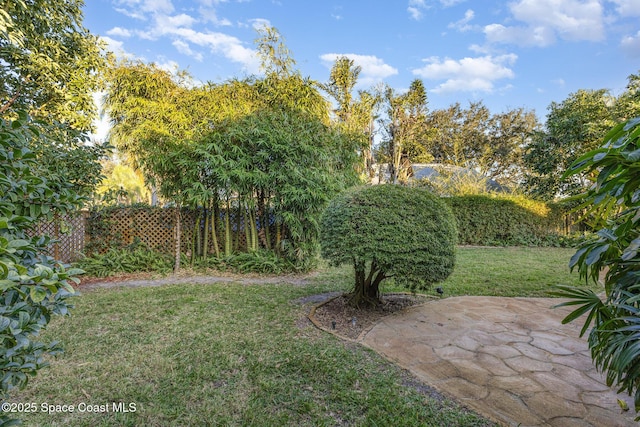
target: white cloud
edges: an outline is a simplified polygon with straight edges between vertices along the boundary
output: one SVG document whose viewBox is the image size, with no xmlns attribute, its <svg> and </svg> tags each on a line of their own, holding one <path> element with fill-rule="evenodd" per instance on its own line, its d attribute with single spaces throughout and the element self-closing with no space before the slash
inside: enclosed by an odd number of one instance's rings
<svg viewBox="0 0 640 427">
<path fill-rule="evenodd" d="M 499 24 L 492 24 L 485 26 L 484 31 L 488 42 L 493 43 L 515 44 L 525 46 L 546 46 L 554 43 L 557 37 L 571 41 L 598 41 L 604 39 L 604 23 L 603 8 L 600 0 L 520 0 L 509 4 L 509 8 L 514 19 L 524 25 L 506 26 Z"/>
<path fill-rule="evenodd" d="M 208 49 L 213 54 L 223 56 L 233 62 L 240 63 L 248 73 L 259 73 L 259 60 L 255 51 L 247 47 L 237 38 L 220 32 L 200 31 L 193 28 L 200 22 L 213 22 L 219 25 L 230 25 L 229 20 L 218 20 L 214 10 L 208 10 L 209 13 L 202 16 L 198 15 L 199 19 L 185 13 L 173 14 L 175 10 L 170 0 L 116 0 L 117 4 L 130 16 L 134 16 L 150 23 L 146 28 L 132 32 L 142 39 L 156 40 L 162 38 L 169 38 L 178 52 L 194 57 L 198 61 L 204 60 L 203 53 L 193 49 L 193 45 Z M 213 7 L 219 4 L 223 0 L 200 0 L 201 8 Z M 268 24 L 269 20 L 255 19 L 252 23 Z"/>
<path fill-rule="evenodd" d="M 165 15 L 157 15 L 155 18 L 155 24 L 153 33 L 166 34 L 182 28 L 191 28 L 196 21 L 196 19 L 186 14 L 181 14 L 173 16 Z"/>
<path fill-rule="evenodd" d="M 468 24 L 473 19 L 475 15 L 473 10 L 469 9 L 465 12 L 464 17 L 458 21 L 449 24 L 448 27 L 449 28 L 455 29 L 459 31 L 464 32 L 468 31 L 472 29 L 472 26 Z"/>
<path fill-rule="evenodd" d="M 123 7 L 116 8 L 115 10 L 128 16 L 137 19 L 145 20 L 147 14 L 151 13 L 160 14 L 169 14 L 173 12 L 174 8 L 171 0 L 116 0 L 115 4 Z"/>
<path fill-rule="evenodd" d="M 413 74 L 431 80 L 445 80 L 432 91 L 436 93 L 459 92 L 483 92 L 490 93 L 495 91 L 494 83 L 499 80 L 515 78 L 511 67 L 517 59 L 517 54 L 507 54 L 498 56 L 487 56 L 472 58 L 468 57 L 458 60 L 447 58 L 441 60 L 439 57 L 433 57 L 423 60 L 428 64 L 421 68 L 413 70 Z"/>
<path fill-rule="evenodd" d="M 232 36 L 217 32 L 199 32 L 189 28 L 174 29 L 169 33 L 181 40 L 207 48 L 214 54 L 221 54 L 232 61 L 242 64 L 249 73 L 257 73 L 259 70 L 259 59 L 255 51 L 244 46 L 240 40 Z"/>
<path fill-rule="evenodd" d="M 422 11 L 428 8 L 424 0 L 409 0 L 407 9 L 412 19 L 416 20 L 420 20 L 423 16 L 423 12 Z"/>
<path fill-rule="evenodd" d="M 255 30 L 260 30 L 264 28 L 268 28 L 272 26 L 270 21 L 267 19 L 259 18 L 255 18 L 257 19 L 253 19 L 249 20 L 249 22 Z"/>
<path fill-rule="evenodd" d="M 486 38 L 489 43 L 494 43 L 513 44 L 521 46 L 533 46 L 544 47 L 553 44 L 556 40 L 555 33 L 550 28 L 542 26 L 530 27 L 506 27 L 500 24 L 491 24 L 484 27 L 484 31 Z"/>
<path fill-rule="evenodd" d="M 360 82 L 359 80 L 358 86 L 369 86 L 375 83 L 380 82 L 386 78 L 398 74 L 398 70 L 395 68 L 387 64 L 383 60 L 372 55 L 346 54 L 329 53 L 319 56 L 325 66 L 329 68 L 332 67 L 336 59 L 342 57 L 346 57 L 354 61 L 354 64 L 361 67 Z"/>
<path fill-rule="evenodd" d="M 418 21 L 422 19 L 424 15 L 424 12 L 432 7 L 431 3 L 436 3 L 432 0 L 429 3 L 425 0 L 409 0 L 408 3 L 407 10 L 409 14 L 412 19 Z M 438 2 L 442 8 L 447 8 L 464 2 L 467 0 L 439 0 Z"/>
<path fill-rule="evenodd" d="M 189 44 L 182 40 L 175 40 L 171 43 L 179 52 L 185 55 L 190 56 L 200 62 L 204 59 L 202 53 L 198 52 L 192 50 Z"/>
<path fill-rule="evenodd" d="M 110 36 L 118 37 L 127 38 L 131 36 L 131 32 L 129 30 L 119 27 L 114 27 L 106 32 L 107 35 Z"/>
<path fill-rule="evenodd" d="M 226 0 L 197 0 L 199 3 L 205 6 L 210 7 L 214 5 L 218 5 L 221 3 L 225 3 L 228 1 Z"/>
<path fill-rule="evenodd" d="M 640 57 L 640 30 L 633 36 L 627 36 L 623 38 L 620 44 L 622 49 L 629 55 L 633 57 Z"/>
<path fill-rule="evenodd" d="M 640 0 L 609 0 L 616 4 L 616 11 L 620 16 L 625 17 L 640 17 Z"/>
<path fill-rule="evenodd" d="M 198 15 L 201 21 L 206 22 L 210 22 L 217 26 L 232 26 L 232 22 L 225 18 L 219 18 L 215 9 L 208 7 L 200 7 L 198 10 Z"/>
<path fill-rule="evenodd" d="M 134 58 L 135 56 L 124 49 L 122 41 L 116 40 L 107 36 L 103 36 L 99 38 L 106 46 L 106 50 L 113 53 L 119 58 Z"/>
<path fill-rule="evenodd" d="M 407 10 L 409 13 L 412 19 L 416 20 L 420 20 L 423 16 L 423 14 L 420 9 L 419 9 L 415 7 L 408 7 Z"/>
</svg>

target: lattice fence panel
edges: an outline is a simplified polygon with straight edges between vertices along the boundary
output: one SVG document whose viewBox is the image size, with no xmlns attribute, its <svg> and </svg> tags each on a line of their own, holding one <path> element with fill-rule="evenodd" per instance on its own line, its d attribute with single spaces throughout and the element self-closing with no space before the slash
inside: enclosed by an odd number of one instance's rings
<svg viewBox="0 0 640 427">
<path fill-rule="evenodd" d="M 36 225 L 29 235 L 34 236 L 48 235 L 53 242 L 48 248 L 48 254 L 57 260 L 67 263 L 75 261 L 80 257 L 84 250 L 86 241 L 86 219 L 87 213 L 85 211 L 61 215 L 57 215 L 52 221 L 42 221 Z"/>
<path fill-rule="evenodd" d="M 89 218 L 89 228 L 91 244 L 91 250 L 101 252 L 110 247 L 123 247 L 139 242 L 155 250 L 171 253 L 174 249 L 176 213 L 175 209 L 156 208 L 152 209 L 124 208 L 105 212 L 93 213 Z"/>
<path fill-rule="evenodd" d="M 144 244 L 153 249 L 166 253 L 173 254 L 175 250 L 176 225 L 176 208 L 161 208 L 149 209 L 123 208 L 116 210 L 93 214 L 88 218 L 90 239 L 89 248 L 90 252 L 104 252 L 110 247 L 122 247 L 138 242 Z M 205 224 L 205 219 L 202 211 L 198 212 L 184 208 L 180 213 L 181 223 L 181 251 L 189 256 L 193 246 L 194 232 L 198 218 L 202 237 Z M 242 216 L 238 216 L 233 210 L 230 217 L 232 232 L 232 238 L 236 249 L 242 251 L 247 247 Z M 224 239 L 223 230 L 220 226 L 224 217 L 225 213 L 221 211 L 217 232 L 219 251 L 223 250 Z M 214 254 L 211 223 L 209 224 L 208 235 L 208 253 Z"/>
</svg>

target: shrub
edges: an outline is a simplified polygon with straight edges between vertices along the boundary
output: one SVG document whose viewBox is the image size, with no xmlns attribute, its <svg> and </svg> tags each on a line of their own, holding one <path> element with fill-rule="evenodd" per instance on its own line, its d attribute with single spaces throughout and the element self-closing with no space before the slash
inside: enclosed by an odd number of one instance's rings
<svg viewBox="0 0 640 427">
<path fill-rule="evenodd" d="M 434 283 L 444 280 L 453 270 L 455 258 L 456 230 L 454 219 L 448 206 L 428 190 L 390 185 L 380 185 L 353 189 L 333 200 L 322 216 L 321 223 L 321 255 L 334 265 L 352 262 L 355 272 L 355 286 L 351 296 L 352 305 L 374 305 L 379 301 L 379 284 L 386 278 L 393 277 L 396 282 L 412 290 L 425 289 Z"/>
<path fill-rule="evenodd" d="M 94 253 L 92 256 L 83 258 L 76 265 L 81 268 L 89 275 L 97 277 L 104 277 L 119 273 L 150 272 L 157 272 L 163 274 L 169 273 L 172 269 L 173 263 L 173 259 L 172 255 L 164 254 L 150 249 L 144 245 L 138 244 L 131 245 L 133 246 L 122 248 L 110 248 L 104 254 Z"/>
<path fill-rule="evenodd" d="M 49 323 L 52 315 L 67 315 L 71 306 L 66 300 L 75 293 L 69 282 L 77 282 L 76 275 L 83 271 L 75 269 L 66 269 L 46 254 L 49 238 L 42 236 L 31 237 L 27 234 L 40 219 L 50 219 L 54 212 L 65 212 L 80 204 L 78 196 L 63 181 L 60 188 L 54 190 L 45 178 L 38 173 L 38 165 L 35 154 L 27 148 L 34 139 L 47 140 L 45 136 L 29 125 L 26 114 L 20 114 L 20 118 L 13 123 L 0 119 L 0 299 L 0 392 L 4 398 L 9 390 L 26 386 L 28 378 L 47 365 L 43 356 L 60 352 L 61 348 L 58 342 L 45 343 L 39 340 L 40 333 Z M 6 415 L 0 414 L 0 425 L 8 425 L 13 422 Z"/>
<path fill-rule="evenodd" d="M 458 231 L 458 239 L 460 244 L 476 245 L 542 245 L 556 241 L 562 222 L 563 208 L 558 205 L 550 205 L 543 202 L 533 200 L 517 195 L 470 195 L 443 198 L 451 208 L 455 218 Z"/>
</svg>

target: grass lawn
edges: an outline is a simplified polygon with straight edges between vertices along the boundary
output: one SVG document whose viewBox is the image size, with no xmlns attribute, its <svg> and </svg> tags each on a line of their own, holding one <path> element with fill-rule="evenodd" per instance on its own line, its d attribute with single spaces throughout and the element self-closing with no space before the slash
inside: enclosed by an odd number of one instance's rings
<svg viewBox="0 0 640 427">
<path fill-rule="evenodd" d="M 18 415 L 27 426 L 182 426 L 227 425 L 282 426 L 286 425 L 447 426 L 482 426 L 491 424 L 454 403 L 432 396 L 427 389 L 408 374 L 371 351 L 316 330 L 305 319 L 310 306 L 296 303 L 296 299 L 329 291 L 348 290 L 352 283 L 348 268 L 322 268 L 310 285 L 241 285 L 235 284 L 189 285 L 88 291 L 76 299 L 72 317 L 54 321 L 45 335 L 62 341 L 67 351 L 33 379 L 26 389 L 12 396 L 11 402 L 35 402 L 39 412 Z M 567 272 L 566 265 L 573 251 L 565 249 L 460 248 L 456 272 L 444 284 L 446 295 L 499 295 L 542 296 L 550 283 L 580 284 Z M 53 405 L 75 405 L 75 413 L 44 413 L 42 403 Z M 135 412 L 113 412 L 112 402 L 128 405 L 135 404 Z M 109 410 L 101 413 L 79 412 L 80 404 L 92 405 L 92 409 Z"/>
<path fill-rule="evenodd" d="M 456 256 L 456 266 L 452 275 L 445 281 L 439 284 L 445 291 L 444 296 L 476 295 L 522 297 L 549 297 L 548 292 L 554 285 L 563 284 L 584 287 L 597 290 L 598 285 L 581 281 L 577 272 L 569 273 L 568 263 L 575 250 L 566 248 L 493 247 L 459 247 Z M 319 279 L 341 283 L 347 290 L 351 285 L 353 272 L 349 265 L 333 269 L 325 269 Z M 393 285 L 393 281 L 383 282 L 383 292 L 403 291 L 404 289 Z M 437 295 L 432 289 L 424 293 Z"/>
</svg>

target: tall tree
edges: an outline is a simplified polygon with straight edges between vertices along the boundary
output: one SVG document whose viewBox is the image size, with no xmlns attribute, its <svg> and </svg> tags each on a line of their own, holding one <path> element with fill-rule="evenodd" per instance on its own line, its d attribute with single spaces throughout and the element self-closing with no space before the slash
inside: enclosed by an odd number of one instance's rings
<svg viewBox="0 0 640 427">
<path fill-rule="evenodd" d="M 498 181 L 502 184 L 510 185 L 515 188 L 523 183 L 525 172 L 523 160 L 524 147 L 529 143 L 532 133 L 539 129 L 540 125 L 534 111 L 517 108 L 493 115 L 489 120 L 487 144 L 479 150 L 479 155 L 475 163 L 482 174 L 488 178 Z"/>
<path fill-rule="evenodd" d="M 426 115 L 428 111 L 427 95 L 422 81 L 417 79 L 412 82 L 408 91 L 403 94 L 398 94 L 390 87 L 386 88 L 384 94 L 387 110 L 387 119 L 382 121 L 386 136 L 383 142 L 383 149 L 389 164 L 390 180 L 394 183 L 405 180 L 407 176 L 408 163 L 412 160 L 409 156 L 410 152 L 414 158 L 424 155 L 423 144 L 428 132 L 426 124 Z"/>
<path fill-rule="evenodd" d="M 321 87 L 335 100 L 337 105 L 334 111 L 339 126 L 360 141 L 358 149 L 361 159 L 360 171 L 371 177 L 373 163 L 372 152 L 374 132 L 374 123 L 376 116 L 376 110 L 381 98 L 369 91 L 358 91 L 358 97 L 354 99 L 354 89 L 361 71 L 361 67 L 355 65 L 355 61 L 344 56 L 336 59 L 331 71 L 329 81 Z"/>
<path fill-rule="evenodd" d="M 617 97 L 615 108 L 615 113 L 617 121 L 625 121 L 632 117 L 636 117 L 640 115 L 640 72 L 637 74 L 632 74 L 628 76 L 628 82 L 625 91 Z"/>
<path fill-rule="evenodd" d="M 330 77 L 328 83 L 323 85 L 323 89 L 336 101 L 337 107 L 334 111 L 339 121 L 348 124 L 353 113 L 353 91 L 362 69 L 360 66 L 356 66 L 354 60 L 344 56 L 336 59 L 330 73 Z"/>
<path fill-rule="evenodd" d="M 544 130 L 535 132 L 530 143 L 526 148 L 524 160 L 530 171 L 526 184 L 529 192 L 544 199 L 552 199 L 557 196 L 575 194 L 589 185 L 585 176 L 581 174 L 574 175 L 563 181 L 562 175 L 580 154 L 596 148 L 606 133 L 615 123 L 614 111 L 615 99 L 606 89 L 598 90 L 580 90 L 571 94 L 561 103 L 551 102 Z"/>
<path fill-rule="evenodd" d="M 98 38 L 82 26 L 82 0 L 0 0 L 0 69 L 0 118 L 17 110 L 27 111 L 33 116 L 42 119 L 60 121 L 80 130 L 89 130 L 96 111 L 91 93 L 100 88 L 101 73 L 107 62 L 100 52 L 101 46 Z"/>
<path fill-rule="evenodd" d="M 469 108 L 465 109 L 458 103 L 453 104 L 449 108 L 433 111 L 427 119 L 427 124 L 432 131 L 427 142 L 428 151 L 432 154 L 436 162 L 444 164 L 451 164 L 463 167 L 471 167 L 475 166 L 488 144 L 488 133 L 491 115 L 487 107 L 481 102 L 470 103 Z"/>
</svg>

